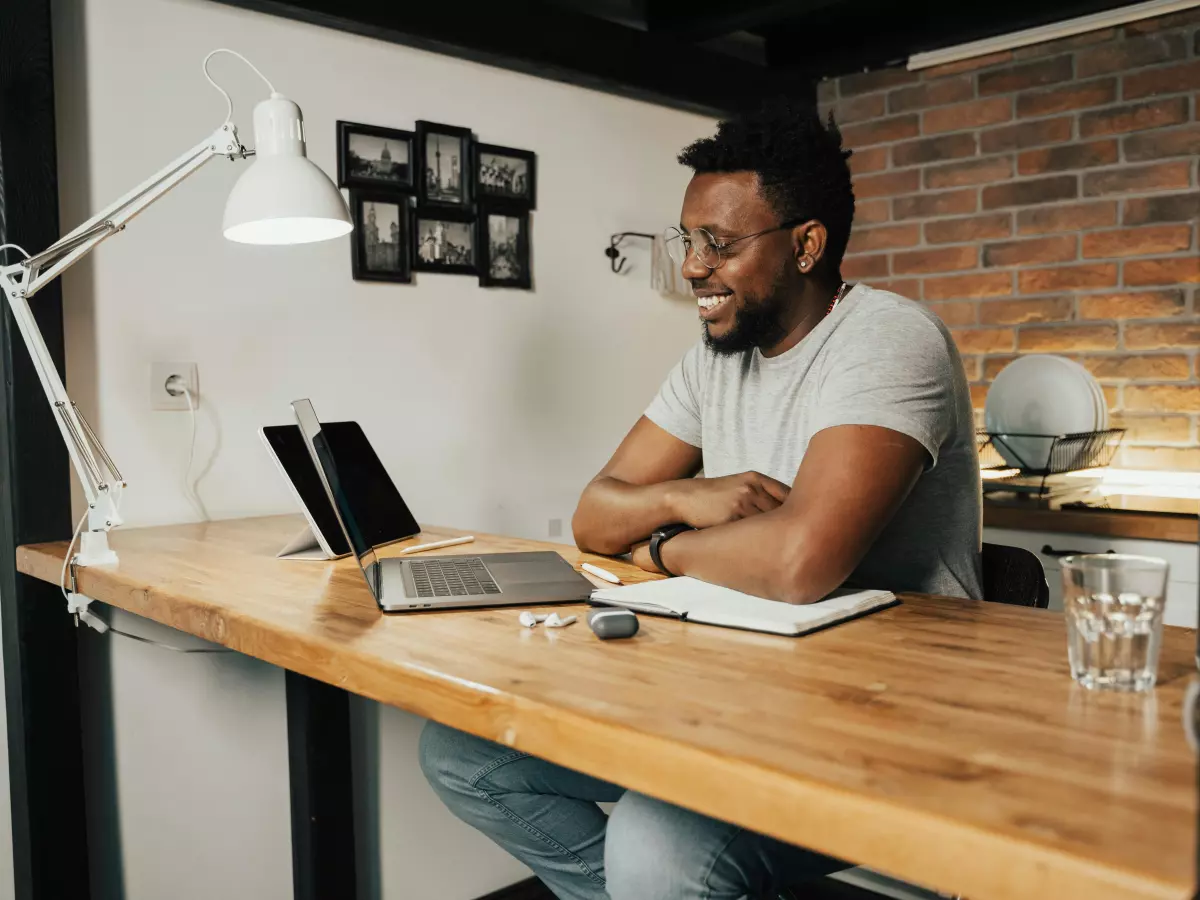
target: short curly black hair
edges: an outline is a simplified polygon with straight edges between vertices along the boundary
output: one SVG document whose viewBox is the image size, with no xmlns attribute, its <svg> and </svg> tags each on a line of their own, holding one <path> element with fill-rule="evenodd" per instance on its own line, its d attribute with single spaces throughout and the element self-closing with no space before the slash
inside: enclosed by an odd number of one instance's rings
<svg viewBox="0 0 1200 900">
<path fill-rule="evenodd" d="M 719 123 L 715 136 L 694 141 L 679 154 L 678 161 L 698 173 L 752 171 L 758 174 L 765 197 L 784 221 L 801 217 L 815 218 L 824 224 L 828 234 L 825 261 L 836 274 L 846 248 L 854 215 L 855 201 L 848 163 L 851 151 L 843 149 L 841 133 L 832 117 L 823 125 L 815 105 L 789 98 L 775 98 L 754 109 Z"/>
</svg>

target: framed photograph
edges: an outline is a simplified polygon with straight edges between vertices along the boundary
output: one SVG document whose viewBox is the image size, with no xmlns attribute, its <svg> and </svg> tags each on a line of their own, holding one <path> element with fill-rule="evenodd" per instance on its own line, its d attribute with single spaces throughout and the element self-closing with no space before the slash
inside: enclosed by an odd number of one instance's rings
<svg viewBox="0 0 1200 900">
<path fill-rule="evenodd" d="M 410 193 L 414 191 L 413 141 L 415 135 L 411 132 L 342 121 L 338 121 L 338 151 L 339 187 L 385 188 Z"/>
<path fill-rule="evenodd" d="M 476 226 L 474 214 L 468 210 L 435 208 L 419 208 L 416 213 L 413 234 L 413 266 L 416 270 L 454 274 L 477 274 Z"/>
<path fill-rule="evenodd" d="M 530 151 L 485 144 L 476 144 L 473 168 L 475 197 L 480 201 L 496 205 L 504 203 L 523 209 L 534 209 L 536 205 L 536 155 Z"/>
<path fill-rule="evenodd" d="M 352 275 L 355 280 L 410 283 L 412 268 L 411 245 L 411 205 L 408 197 L 390 192 L 351 189 L 350 204 L 354 227 L 352 234 Z"/>
<path fill-rule="evenodd" d="M 416 127 L 417 160 L 420 173 L 418 180 L 418 199 L 421 206 L 438 205 L 466 208 L 471 200 L 471 180 L 469 171 L 472 137 L 470 129 L 418 120 Z"/>
<path fill-rule="evenodd" d="M 485 208 L 480 210 L 477 227 L 478 265 L 480 286 L 488 287 L 510 287 L 530 290 L 532 286 L 529 229 L 530 217 L 528 212 L 503 208 Z"/>
</svg>

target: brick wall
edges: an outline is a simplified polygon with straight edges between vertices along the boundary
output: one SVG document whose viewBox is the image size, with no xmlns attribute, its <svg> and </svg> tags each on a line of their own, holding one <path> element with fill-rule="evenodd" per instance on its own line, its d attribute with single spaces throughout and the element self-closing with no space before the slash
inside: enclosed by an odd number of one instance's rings
<svg viewBox="0 0 1200 900">
<path fill-rule="evenodd" d="M 951 327 L 963 355 L 976 409 L 981 411 L 990 381 L 1014 357 L 1026 352 L 1060 353 L 1079 360 L 1102 381 L 1116 424 L 1129 429 L 1118 463 L 1132 467 L 1200 470 L 1200 261 L 1196 236 L 1200 207 L 1197 162 L 1200 145 L 1200 8 L 1182 13 L 915 73 L 900 68 L 846 76 L 819 85 L 822 108 L 833 112 L 851 149 L 858 210 L 843 275 L 924 301 Z"/>
</svg>

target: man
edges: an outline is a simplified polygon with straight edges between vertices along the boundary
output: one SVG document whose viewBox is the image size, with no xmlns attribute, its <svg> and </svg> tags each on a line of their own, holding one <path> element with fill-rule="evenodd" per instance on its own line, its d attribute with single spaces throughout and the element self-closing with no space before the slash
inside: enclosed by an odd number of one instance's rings
<svg viewBox="0 0 1200 900">
<path fill-rule="evenodd" d="M 811 110 L 779 103 L 720 125 L 716 137 L 691 144 L 679 158 L 696 172 L 687 189 L 675 243 L 699 304 L 704 337 L 672 371 L 656 398 L 582 496 L 572 524 L 579 547 L 608 555 L 627 553 L 643 568 L 692 576 L 786 603 L 815 602 L 843 583 L 979 598 L 980 494 L 971 405 L 961 361 L 946 328 L 923 307 L 893 294 L 841 282 L 839 269 L 854 214 L 853 190 L 839 131 Z M 528 865 L 563 900 L 728 900 L 765 897 L 782 886 L 838 868 L 840 863 L 616 787 L 483 740 L 430 724 L 422 739 L 422 765 L 448 807 Z M 618 801 L 610 819 L 595 804 Z"/>
</svg>

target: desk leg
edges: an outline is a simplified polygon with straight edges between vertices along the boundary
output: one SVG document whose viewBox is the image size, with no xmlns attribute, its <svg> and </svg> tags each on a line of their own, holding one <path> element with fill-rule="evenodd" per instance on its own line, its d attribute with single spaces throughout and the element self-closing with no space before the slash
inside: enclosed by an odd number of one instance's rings
<svg viewBox="0 0 1200 900">
<path fill-rule="evenodd" d="M 349 699 L 347 692 L 288 670 L 286 677 L 294 900 L 326 900 L 333 897 L 350 898 L 356 897 L 355 840 L 354 836 Z"/>
</svg>

